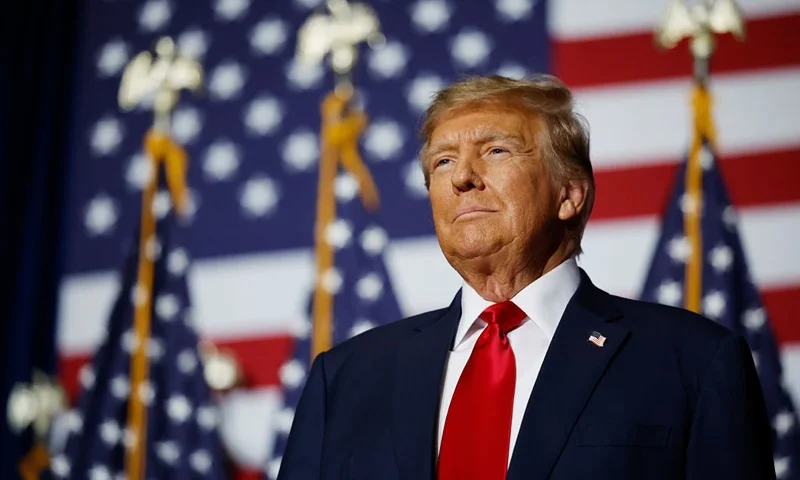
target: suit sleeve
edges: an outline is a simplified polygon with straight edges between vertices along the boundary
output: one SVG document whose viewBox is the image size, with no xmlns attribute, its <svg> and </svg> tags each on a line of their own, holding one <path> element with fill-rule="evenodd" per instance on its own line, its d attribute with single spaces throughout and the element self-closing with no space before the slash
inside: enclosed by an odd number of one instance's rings
<svg viewBox="0 0 800 480">
<path fill-rule="evenodd" d="M 284 452 L 277 480 L 320 480 L 321 460 L 326 410 L 326 384 L 323 354 L 319 354 L 314 361 L 296 409 L 293 422 Z"/>
<path fill-rule="evenodd" d="M 763 395 L 750 350 L 745 340 L 739 336 L 732 336 L 722 342 L 708 371 L 702 386 L 691 429 L 687 455 L 687 480 L 722 478 L 730 480 L 767 480 L 775 478 L 770 425 Z"/>
</svg>

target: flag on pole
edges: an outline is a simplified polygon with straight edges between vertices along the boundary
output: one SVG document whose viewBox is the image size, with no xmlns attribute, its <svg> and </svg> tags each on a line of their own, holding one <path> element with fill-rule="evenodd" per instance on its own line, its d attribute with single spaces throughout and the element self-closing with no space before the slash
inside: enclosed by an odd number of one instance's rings
<svg viewBox="0 0 800 480">
<path fill-rule="evenodd" d="M 322 103 L 323 112 L 316 250 L 317 272 L 315 290 L 309 302 L 309 319 L 296 334 L 294 352 L 291 359 L 280 368 L 280 376 L 285 404 L 277 416 L 275 448 L 266 473 L 268 478 L 277 478 L 283 452 L 311 362 L 318 353 L 379 325 L 399 320 L 402 316 L 383 258 L 388 242 L 388 235 L 381 225 L 377 212 L 378 204 L 377 189 L 368 170 L 358 154 L 358 140 L 367 120 L 363 113 L 351 108 L 345 113 L 346 101 L 331 92 Z"/>
<path fill-rule="evenodd" d="M 64 451 L 52 459 L 51 472 L 55 477 L 64 479 L 171 478 L 224 479 L 225 468 L 220 441 L 217 436 L 218 414 L 205 378 L 198 336 L 191 323 L 190 296 L 187 281 L 190 258 L 184 242 L 185 229 L 176 220 L 170 192 L 162 180 L 151 202 L 145 201 L 142 205 L 151 205 L 154 222 L 153 235 L 142 242 L 139 234 L 128 244 L 119 292 L 108 322 L 106 335 L 91 361 L 81 372 L 82 391 L 77 405 L 65 422 L 69 431 Z M 143 304 L 149 309 L 149 335 L 137 335 L 136 314 Z M 145 374 L 137 384 L 131 375 L 137 353 L 142 351 L 147 361 Z M 142 284 L 140 255 L 152 261 L 152 276 L 150 286 Z M 137 419 L 130 414 L 136 401 L 144 408 Z M 140 446 L 138 457 L 131 459 L 135 444 Z"/>
<path fill-rule="evenodd" d="M 752 279 L 738 230 L 736 209 L 732 206 L 719 165 L 715 145 L 715 132 L 711 116 L 710 95 L 702 86 L 697 86 L 694 93 L 695 137 L 689 156 L 679 169 L 677 179 L 664 216 L 656 249 L 643 290 L 642 299 L 685 308 L 702 314 L 744 336 L 750 347 L 764 393 L 768 415 L 772 423 L 775 468 L 778 480 L 800 479 L 800 434 L 797 415 L 784 382 L 779 351 L 768 316 Z"/>
</svg>

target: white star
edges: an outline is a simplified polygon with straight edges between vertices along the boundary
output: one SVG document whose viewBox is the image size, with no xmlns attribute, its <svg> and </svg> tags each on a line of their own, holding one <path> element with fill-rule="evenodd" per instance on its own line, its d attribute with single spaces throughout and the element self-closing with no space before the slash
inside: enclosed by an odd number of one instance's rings
<svg viewBox="0 0 800 480">
<path fill-rule="evenodd" d="M 138 435 L 138 431 L 134 428 L 129 428 L 127 427 L 123 429 L 122 438 L 123 445 L 127 448 L 130 448 L 136 443 Z"/>
<path fill-rule="evenodd" d="M 290 87 L 301 90 L 308 89 L 315 87 L 320 83 L 324 76 L 325 72 L 322 65 L 318 63 L 313 63 L 300 60 L 293 58 L 287 65 L 287 69 L 286 74 Z"/>
<path fill-rule="evenodd" d="M 328 225 L 325 231 L 325 238 L 328 243 L 338 249 L 344 248 L 349 244 L 352 237 L 352 228 L 349 222 L 343 219 L 336 219 Z"/>
<path fill-rule="evenodd" d="M 406 164 L 404 168 L 404 175 L 406 190 L 412 197 L 419 198 L 428 198 L 428 191 L 425 185 L 424 175 L 418 159 Z"/>
<path fill-rule="evenodd" d="M 388 236 L 386 232 L 383 228 L 374 225 L 365 229 L 362 233 L 360 239 L 362 247 L 368 254 L 375 255 L 381 254 L 388 244 Z"/>
<path fill-rule="evenodd" d="M 129 354 L 133 352 L 138 346 L 138 337 L 131 329 L 127 329 L 122 335 L 120 341 L 123 351 Z"/>
<path fill-rule="evenodd" d="M 784 457 L 778 458 L 777 456 L 774 460 L 774 466 L 777 480 L 785 477 L 790 471 L 790 457 Z"/>
<path fill-rule="evenodd" d="M 492 47 L 492 41 L 487 35 L 479 31 L 473 30 L 462 30 L 454 39 L 451 45 L 451 54 L 456 63 L 460 66 L 466 68 L 473 68 L 484 63 L 490 54 Z"/>
<path fill-rule="evenodd" d="M 193 219 L 199 207 L 200 203 L 200 198 L 198 192 L 192 189 L 188 189 L 188 197 L 185 206 L 185 219 L 189 220 Z"/>
<path fill-rule="evenodd" d="M 102 193 L 90 201 L 85 211 L 84 223 L 90 236 L 102 236 L 110 233 L 117 221 L 118 215 L 118 208 L 114 200 Z"/>
<path fill-rule="evenodd" d="M 349 333 L 352 338 L 360 334 L 370 330 L 376 326 L 373 323 L 363 318 L 356 321 L 353 325 Z"/>
<path fill-rule="evenodd" d="M 170 397 L 167 403 L 167 412 L 170 419 L 177 423 L 182 423 L 186 421 L 192 413 L 192 407 L 188 400 L 185 396 L 177 394 Z"/>
<path fill-rule="evenodd" d="M 67 459 L 63 454 L 60 454 L 55 456 L 51 459 L 50 466 L 51 471 L 57 476 L 61 478 L 65 478 L 69 476 L 71 469 L 70 463 Z"/>
<path fill-rule="evenodd" d="M 164 349 L 163 342 L 155 338 L 152 337 L 147 339 L 145 343 L 145 352 L 148 358 L 154 362 L 158 362 L 162 358 L 164 354 Z"/>
<path fill-rule="evenodd" d="M 217 0 L 215 6 L 215 15 L 218 20 L 229 21 L 240 19 L 247 11 L 250 5 L 250 0 Z"/>
<path fill-rule="evenodd" d="M 154 214 L 156 218 L 160 220 L 164 218 L 170 211 L 172 207 L 172 202 L 170 192 L 164 190 L 160 190 L 154 197 L 153 200 L 152 209 Z"/>
<path fill-rule="evenodd" d="M 210 431 L 216 428 L 219 423 L 219 416 L 216 408 L 212 406 L 205 406 L 197 408 L 197 421 L 200 427 L 205 430 Z"/>
<path fill-rule="evenodd" d="M 334 295 L 338 293 L 342 286 L 343 282 L 343 276 L 334 266 L 323 273 L 320 279 L 321 286 L 330 293 Z"/>
<path fill-rule="evenodd" d="M 682 285 L 677 282 L 668 280 L 659 285 L 656 295 L 658 302 L 665 305 L 678 306 L 682 299 L 683 294 Z"/>
<path fill-rule="evenodd" d="M 374 302 L 379 299 L 383 292 L 384 284 L 380 276 L 375 273 L 369 273 L 357 281 L 355 288 L 357 294 L 361 299 Z"/>
<path fill-rule="evenodd" d="M 396 156 L 403 146 L 404 134 L 400 126 L 397 122 L 390 120 L 381 120 L 373 123 L 369 126 L 365 134 L 364 145 L 365 150 L 374 158 L 378 160 L 388 160 Z"/>
<path fill-rule="evenodd" d="M 742 321 L 745 327 L 749 330 L 755 331 L 761 329 L 765 325 L 766 321 L 766 316 L 765 311 L 761 308 L 753 308 L 745 311 L 743 315 Z"/>
<path fill-rule="evenodd" d="M 714 157 L 712 152 L 707 148 L 702 148 L 700 151 L 700 165 L 702 169 L 707 171 L 713 166 L 714 162 Z"/>
<path fill-rule="evenodd" d="M 119 39 L 114 39 L 103 46 L 98 56 L 97 64 L 98 72 L 101 77 L 110 77 L 119 73 L 125 65 L 128 60 L 130 54 L 128 45 L 123 41 Z"/>
<path fill-rule="evenodd" d="M 240 153 L 238 147 L 230 141 L 224 140 L 220 140 L 210 145 L 206 152 L 203 167 L 206 178 L 215 181 L 221 181 L 230 179 L 237 170 L 240 163 Z"/>
<path fill-rule="evenodd" d="M 156 444 L 156 453 L 160 459 L 169 465 L 174 465 L 180 456 L 180 451 L 179 447 L 177 443 L 173 441 L 164 441 Z"/>
<path fill-rule="evenodd" d="M 188 253 L 184 248 L 179 247 L 172 250 L 168 256 L 167 261 L 167 268 L 170 273 L 175 276 L 183 276 L 185 273 L 190 263 Z"/>
<path fill-rule="evenodd" d="M 83 419 L 81 415 L 77 412 L 74 409 L 65 414 L 64 421 L 65 425 L 70 433 L 76 433 L 80 431 L 83 427 Z"/>
<path fill-rule="evenodd" d="M 130 392 L 130 385 L 126 377 L 121 375 L 118 375 L 113 378 L 111 382 L 111 391 L 113 395 L 119 399 L 126 397 Z"/>
<path fill-rule="evenodd" d="M 177 44 L 177 49 L 180 54 L 195 59 L 200 59 L 204 56 L 208 49 L 209 35 L 202 30 L 195 28 L 184 32 L 178 37 Z"/>
<path fill-rule="evenodd" d="M 686 263 L 690 255 L 692 249 L 688 239 L 686 236 L 678 236 L 670 240 L 667 246 L 668 254 L 673 261 L 679 263 Z"/>
<path fill-rule="evenodd" d="M 371 51 L 368 64 L 371 73 L 376 77 L 380 79 L 392 78 L 402 73 L 408 61 L 409 55 L 408 49 L 402 44 L 398 42 L 390 42 L 379 48 Z"/>
<path fill-rule="evenodd" d="M 212 98 L 218 100 L 230 100 L 239 95 L 244 85 L 246 72 L 240 64 L 231 60 L 226 60 L 217 66 L 212 73 L 210 78 L 209 89 Z"/>
<path fill-rule="evenodd" d="M 297 321 L 291 323 L 290 330 L 293 337 L 297 340 L 301 340 L 308 339 L 312 330 L 311 322 L 307 321 Z"/>
<path fill-rule="evenodd" d="M 100 426 L 100 437 L 107 445 L 112 446 L 117 444 L 120 440 L 122 433 L 118 424 L 113 420 L 105 420 Z"/>
<path fill-rule="evenodd" d="M 735 209 L 730 205 L 729 205 L 724 208 L 722 215 L 723 222 L 728 229 L 728 230 L 732 230 L 736 227 L 738 216 Z"/>
<path fill-rule="evenodd" d="M 93 369 L 90 364 L 87 363 L 80 369 L 79 378 L 82 387 L 86 390 L 92 389 L 95 383 L 96 377 Z"/>
<path fill-rule="evenodd" d="M 315 8 L 319 6 L 322 2 L 322 0 L 293 0 L 296 7 L 301 9 L 310 10 Z"/>
<path fill-rule="evenodd" d="M 137 191 L 141 191 L 151 179 L 154 171 L 152 162 L 148 156 L 141 152 L 138 152 L 131 157 L 126 170 L 126 181 L 130 189 Z"/>
<path fill-rule="evenodd" d="M 185 374 L 189 374 L 194 371 L 198 364 L 197 358 L 194 352 L 190 349 L 185 349 L 179 353 L 177 357 L 177 361 L 178 367 L 181 372 Z"/>
<path fill-rule="evenodd" d="M 165 27 L 169 21 L 172 14 L 170 3 L 166 0 L 148 0 L 143 6 L 140 11 L 139 18 L 139 23 L 140 29 L 146 32 L 154 32 Z"/>
<path fill-rule="evenodd" d="M 717 319 L 724 313 L 726 306 L 726 299 L 722 291 L 712 291 L 703 298 L 703 313 L 713 319 Z"/>
<path fill-rule="evenodd" d="M 137 283 L 133 288 L 131 292 L 131 303 L 135 306 L 139 306 L 144 304 L 147 300 L 149 296 L 148 291 L 143 284 Z"/>
<path fill-rule="evenodd" d="M 152 384 L 149 380 L 145 380 L 139 387 L 139 396 L 141 400 L 145 406 L 150 406 L 155 397 L 155 390 Z"/>
<path fill-rule="evenodd" d="M 262 217 L 275 211 L 279 200 L 279 191 L 278 184 L 270 178 L 265 176 L 255 176 L 247 181 L 243 187 L 240 194 L 240 204 L 246 214 L 252 217 Z"/>
<path fill-rule="evenodd" d="M 166 321 L 173 320 L 180 310 L 180 303 L 175 295 L 170 293 L 159 294 L 156 300 L 155 311 L 159 318 Z"/>
<path fill-rule="evenodd" d="M 443 0 L 418 0 L 411 8 L 411 18 L 415 27 L 425 33 L 430 33 L 439 31 L 446 27 L 452 14 L 448 3 Z"/>
<path fill-rule="evenodd" d="M 733 253 L 731 248 L 726 245 L 718 245 L 711 250 L 710 255 L 710 262 L 713 268 L 719 273 L 723 273 L 728 271 L 733 262 Z"/>
<path fill-rule="evenodd" d="M 194 470 L 202 474 L 207 473 L 211 466 L 212 462 L 210 455 L 204 450 L 198 450 L 191 454 L 189 460 L 190 464 Z"/>
<path fill-rule="evenodd" d="M 342 172 L 337 177 L 335 181 L 334 187 L 336 199 L 342 203 L 351 201 L 359 193 L 359 183 L 350 173 Z"/>
<path fill-rule="evenodd" d="M 288 37 L 288 27 L 285 21 L 278 18 L 268 17 L 258 23 L 251 32 L 249 37 L 251 47 L 257 54 L 264 55 L 272 55 L 279 52 L 285 44 Z"/>
<path fill-rule="evenodd" d="M 155 236 L 152 236 L 145 241 L 144 248 L 145 257 L 151 260 L 156 260 L 160 258 L 161 248 L 161 244 Z"/>
<path fill-rule="evenodd" d="M 514 63 L 505 63 L 501 65 L 497 71 L 497 74 L 506 77 L 514 79 L 520 79 L 524 78 L 527 74 L 526 69 L 522 66 L 518 64 Z"/>
<path fill-rule="evenodd" d="M 783 437 L 793 429 L 795 424 L 794 417 L 792 413 L 788 411 L 782 411 L 775 416 L 773 423 L 773 427 L 776 431 L 779 437 Z"/>
<path fill-rule="evenodd" d="M 703 204 L 702 199 L 699 195 L 695 195 L 688 193 L 684 193 L 680 199 L 680 208 L 683 213 L 694 213 L 698 212 L 702 213 L 703 209 Z"/>
<path fill-rule="evenodd" d="M 276 416 L 276 429 L 284 435 L 288 435 L 291 429 L 294 417 L 294 410 L 291 408 L 282 408 Z"/>
<path fill-rule="evenodd" d="M 319 151 L 318 138 L 314 132 L 305 129 L 301 129 L 290 134 L 286 139 L 282 146 L 282 155 L 284 163 L 288 170 L 293 172 L 304 171 L 308 170 L 316 164 L 318 160 Z"/>
<path fill-rule="evenodd" d="M 431 102 L 433 95 L 439 91 L 444 85 L 443 79 L 433 74 L 421 74 L 412 81 L 407 91 L 407 98 L 409 103 L 416 111 L 421 112 L 425 110 Z"/>
<path fill-rule="evenodd" d="M 200 111 L 195 108 L 189 107 L 181 107 L 174 111 L 172 119 L 172 134 L 177 141 L 182 144 L 190 144 L 196 139 L 202 127 L 202 117 Z"/>
<path fill-rule="evenodd" d="M 535 0 L 495 0 L 495 7 L 500 18 L 505 21 L 512 22 L 523 20 L 529 17 L 535 4 Z"/>
<path fill-rule="evenodd" d="M 281 123 L 283 115 L 283 108 L 278 100 L 271 96 L 264 95 L 253 100 L 248 106 L 245 113 L 245 124 L 249 133 L 256 135 L 265 135 L 273 133 Z"/>
<path fill-rule="evenodd" d="M 303 364 L 298 360 L 294 359 L 280 366 L 279 376 L 283 385 L 289 388 L 298 388 L 302 383 L 306 374 Z"/>
<path fill-rule="evenodd" d="M 90 144 L 94 156 L 105 156 L 114 153 L 118 148 L 123 138 L 123 125 L 119 120 L 113 117 L 107 116 L 97 122 L 92 130 Z"/>
<path fill-rule="evenodd" d="M 112 477 L 108 470 L 105 466 L 101 465 L 94 465 L 89 472 L 89 476 L 90 480 L 111 480 Z"/>
</svg>

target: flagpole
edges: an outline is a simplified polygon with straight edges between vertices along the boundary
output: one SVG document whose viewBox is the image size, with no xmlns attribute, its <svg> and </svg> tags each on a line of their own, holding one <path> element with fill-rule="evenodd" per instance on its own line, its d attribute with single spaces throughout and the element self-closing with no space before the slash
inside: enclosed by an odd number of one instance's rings
<svg viewBox="0 0 800 480">
<path fill-rule="evenodd" d="M 181 89 L 188 88 L 196 91 L 202 84 L 202 66 L 193 60 L 177 55 L 173 41 L 166 36 L 157 41 L 155 58 L 148 52 L 139 53 L 126 67 L 122 79 L 118 98 L 121 109 L 128 111 L 142 103 L 147 96 L 153 95 L 154 122 L 152 127 L 145 135 L 144 148 L 151 166 L 151 173 L 142 195 L 136 289 L 133 293 L 135 342 L 130 361 L 130 390 L 128 402 L 127 427 L 132 436 L 126 443 L 125 466 L 127 480 L 143 480 L 146 470 L 147 410 L 140 392 L 149 376 L 149 361 L 146 350 L 147 341 L 150 337 L 154 270 L 154 261 L 157 254 L 155 217 L 153 210 L 153 201 L 159 185 L 160 169 L 164 167 L 169 192 L 177 213 L 182 214 L 186 212 L 188 200 L 186 181 L 187 157 L 183 148 L 172 139 L 170 133 L 170 118 Z"/>
<path fill-rule="evenodd" d="M 692 140 L 687 163 L 685 184 L 686 190 L 682 205 L 685 237 L 689 247 L 689 253 L 686 264 L 684 287 L 684 308 L 698 313 L 701 311 L 703 264 L 702 260 L 703 244 L 701 224 L 703 191 L 702 178 L 703 174 L 702 155 L 705 148 L 716 151 L 716 133 L 711 108 L 711 97 L 708 87 L 710 76 L 710 60 L 716 48 L 715 34 L 731 33 L 741 40 L 744 36 L 744 19 L 734 0 L 705 0 L 690 7 L 682 0 L 672 0 L 655 34 L 656 44 L 663 48 L 673 48 L 684 38 L 690 38 L 690 51 L 694 61 L 693 84 L 691 99 L 693 117 Z"/>
<path fill-rule="evenodd" d="M 338 281 L 334 268 L 334 247 L 328 240 L 328 230 L 336 218 L 335 180 L 340 166 L 357 180 L 360 199 L 368 210 L 376 210 L 379 205 L 378 190 L 368 169 L 358 152 L 358 142 L 368 121 L 367 115 L 354 106 L 353 70 L 357 60 L 357 46 L 364 41 L 374 46 L 384 41 L 377 15 L 371 7 L 358 3 L 351 4 L 344 0 L 327 0 L 328 13 L 317 13 L 308 18 L 299 31 L 297 55 L 300 61 L 318 63 L 328 54 L 335 77 L 335 88 L 327 94 L 321 103 L 320 161 L 315 228 L 315 248 L 316 266 L 312 313 L 312 337 L 311 360 L 333 345 L 333 307 L 334 285 Z"/>
</svg>

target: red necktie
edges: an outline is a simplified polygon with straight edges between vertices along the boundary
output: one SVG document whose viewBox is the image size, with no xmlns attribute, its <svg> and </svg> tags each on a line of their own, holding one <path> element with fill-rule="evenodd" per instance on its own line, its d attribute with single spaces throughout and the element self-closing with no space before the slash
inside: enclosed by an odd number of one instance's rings
<svg viewBox="0 0 800 480">
<path fill-rule="evenodd" d="M 446 417 L 438 463 L 438 480 L 462 480 L 466 479 L 503 480 L 507 470 L 516 375 L 515 357 L 507 336 L 508 332 L 520 325 L 526 314 L 509 300 L 489 307 L 479 316 L 488 324 L 481 334 L 459 379 Z"/>
</svg>

